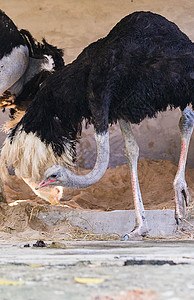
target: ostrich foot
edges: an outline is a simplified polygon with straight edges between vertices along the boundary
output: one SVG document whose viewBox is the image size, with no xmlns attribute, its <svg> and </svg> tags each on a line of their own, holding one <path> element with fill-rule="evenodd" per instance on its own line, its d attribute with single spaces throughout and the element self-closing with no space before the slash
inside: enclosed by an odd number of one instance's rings
<svg viewBox="0 0 194 300">
<path fill-rule="evenodd" d="M 126 233 L 123 237 L 122 239 L 123 241 L 132 240 L 140 240 L 144 237 L 147 236 L 148 232 L 148 228 L 146 223 L 146 226 L 145 224 L 134 228 L 130 233 Z"/>
<path fill-rule="evenodd" d="M 57 186 L 55 189 L 56 193 L 54 199 L 56 201 L 56 205 L 60 206 L 61 204 L 60 200 L 62 197 L 63 192 L 63 188 L 61 186 Z"/>
<path fill-rule="evenodd" d="M 181 221 L 185 218 L 186 212 L 186 208 L 189 204 L 190 198 L 191 198 L 189 193 L 185 179 L 180 178 L 182 179 L 180 180 L 176 180 L 174 185 L 175 193 L 175 219 L 178 226 L 180 222 Z"/>
</svg>

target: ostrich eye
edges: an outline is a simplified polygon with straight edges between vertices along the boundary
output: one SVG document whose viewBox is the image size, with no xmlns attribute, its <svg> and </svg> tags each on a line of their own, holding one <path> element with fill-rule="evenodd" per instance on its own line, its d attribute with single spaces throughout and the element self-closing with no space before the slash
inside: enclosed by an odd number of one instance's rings
<svg viewBox="0 0 194 300">
<path fill-rule="evenodd" d="M 55 174 L 54 174 L 50 177 L 55 178 L 58 176 Z"/>
</svg>

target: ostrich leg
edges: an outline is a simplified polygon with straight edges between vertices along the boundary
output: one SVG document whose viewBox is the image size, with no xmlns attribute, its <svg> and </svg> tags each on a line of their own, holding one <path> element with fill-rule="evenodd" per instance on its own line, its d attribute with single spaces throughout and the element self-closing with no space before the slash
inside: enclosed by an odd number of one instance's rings
<svg viewBox="0 0 194 300">
<path fill-rule="evenodd" d="M 177 224 L 179 224 L 179 220 L 183 219 L 185 215 L 185 210 L 189 203 L 190 197 L 185 179 L 185 168 L 186 164 L 187 156 L 190 140 L 192 133 L 194 125 L 194 114 L 188 105 L 183 112 L 182 110 L 182 114 L 181 118 L 179 122 L 179 126 L 181 134 L 181 151 L 178 168 L 177 174 L 176 174 L 174 182 L 175 198 L 175 217 Z"/>
<path fill-rule="evenodd" d="M 120 120 L 119 122 L 122 133 L 124 140 L 125 145 L 124 152 L 125 150 L 125 155 L 129 161 L 131 176 L 132 189 L 134 202 L 136 214 L 136 225 L 132 232 L 126 234 L 123 239 L 125 240 L 141 236 L 145 236 L 148 232 L 147 222 L 145 217 L 145 213 L 142 199 L 138 180 L 137 171 L 137 162 L 139 154 L 139 148 L 133 135 L 130 123 L 123 120 Z"/>
<path fill-rule="evenodd" d="M 8 203 L 6 201 L 6 199 L 4 191 L 4 185 L 0 177 L 0 202 Z"/>
</svg>

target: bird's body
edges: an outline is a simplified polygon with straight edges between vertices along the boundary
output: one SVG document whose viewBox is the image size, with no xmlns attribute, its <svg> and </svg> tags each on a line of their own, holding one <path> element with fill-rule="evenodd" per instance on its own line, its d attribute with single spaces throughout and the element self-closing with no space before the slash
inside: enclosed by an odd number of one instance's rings
<svg viewBox="0 0 194 300">
<path fill-rule="evenodd" d="M 180 107 L 183 111 L 189 103 L 194 106 L 194 92 L 193 88 L 194 68 L 194 45 L 185 34 L 181 32 L 177 26 L 163 17 L 149 12 L 137 12 L 123 18 L 110 32 L 106 37 L 101 39 L 85 48 L 75 61 L 57 71 L 46 79 L 28 108 L 24 117 L 10 133 L 2 153 L 2 160 L 14 165 L 19 176 L 33 176 L 37 178 L 44 169 L 54 164 L 62 164 L 66 166 L 71 163 L 74 155 L 74 150 L 77 137 L 81 132 L 82 123 L 84 119 L 88 122 L 93 124 L 96 134 L 97 145 L 99 149 L 96 163 L 93 171 L 89 176 L 77 177 L 69 171 L 61 175 L 60 167 L 60 184 L 65 186 L 80 188 L 96 182 L 106 170 L 109 156 L 108 125 L 119 121 L 125 142 L 125 153 L 129 160 L 131 171 L 138 225 L 138 234 L 145 234 L 144 220 L 144 211 L 137 176 L 136 168 L 138 153 L 138 147 L 132 135 L 130 123 L 139 123 L 146 117 L 154 117 L 160 111 L 166 110 L 168 106 L 172 108 Z M 37 142 L 31 151 L 30 158 L 27 158 L 32 148 L 29 140 Z M 51 179 L 50 183 L 59 184 L 56 180 Z M 194 118 L 191 114 L 191 123 L 194 124 Z M 6 154 L 9 148 L 11 153 Z M 140 226 L 144 230 L 139 230 Z"/>
<path fill-rule="evenodd" d="M 46 80 L 33 103 L 42 106 L 35 111 L 33 104 L 28 111 L 32 114 L 28 129 L 27 120 L 23 121 L 24 131 L 32 131 L 31 120 L 39 119 L 40 109 L 51 111 L 50 107 L 54 108 L 50 118 L 57 116 L 61 121 L 61 126 L 64 130 L 64 137 L 70 139 L 76 139 L 82 120 L 86 119 L 92 122 L 99 133 L 106 130 L 108 125 L 116 122 L 121 118 L 132 123 L 139 123 L 146 117 L 153 117 L 160 111 L 166 110 L 168 106 L 179 107 L 183 110 L 189 103 L 194 103 L 194 89 L 192 76 L 194 76 L 194 45 L 185 34 L 181 32 L 175 24 L 158 15 L 140 12 L 128 16 L 120 21 L 105 38 L 101 39 L 85 48 L 75 61 L 61 69 Z M 39 132 L 40 137 L 44 138 L 43 130 L 45 122 L 53 121 L 48 119 L 42 119 L 42 126 L 38 123 L 34 125 L 33 132 Z M 48 107 L 41 105 L 42 101 L 48 102 Z"/>
</svg>

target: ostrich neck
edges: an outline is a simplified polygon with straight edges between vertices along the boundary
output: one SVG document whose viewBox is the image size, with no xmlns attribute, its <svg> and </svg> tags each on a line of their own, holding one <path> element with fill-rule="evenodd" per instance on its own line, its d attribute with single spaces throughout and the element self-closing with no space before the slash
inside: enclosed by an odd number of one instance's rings
<svg viewBox="0 0 194 300">
<path fill-rule="evenodd" d="M 9 91 L 13 94 L 17 96 L 21 93 L 24 85 L 32 79 L 32 78 L 43 70 L 47 70 L 47 64 L 48 66 L 48 72 L 51 68 L 50 66 L 49 68 L 49 63 L 48 63 L 46 58 L 38 59 L 33 58 L 29 57 L 28 67 L 27 68 L 25 72 L 21 78 L 11 86 L 8 90 Z"/>
<path fill-rule="evenodd" d="M 44 68 L 44 64 L 46 64 L 46 59 L 44 58 L 39 59 L 35 58 L 33 58 L 29 57 L 29 65 L 24 76 L 25 76 L 24 81 L 25 84 L 29 81 L 37 74 L 41 72 Z"/>
<path fill-rule="evenodd" d="M 95 165 L 91 172 L 85 175 L 77 175 L 69 171 L 65 175 L 68 176 L 68 184 L 64 186 L 74 189 L 79 189 L 86 188 L 91 185 L 99 181 L 104 174 L 108 166 L 109 160 L 109 131 L 106 132 L 102 134 L 99 134 L 95 133 L 95 138 L 97 146 L 97 156 Z"/>
</svg>

